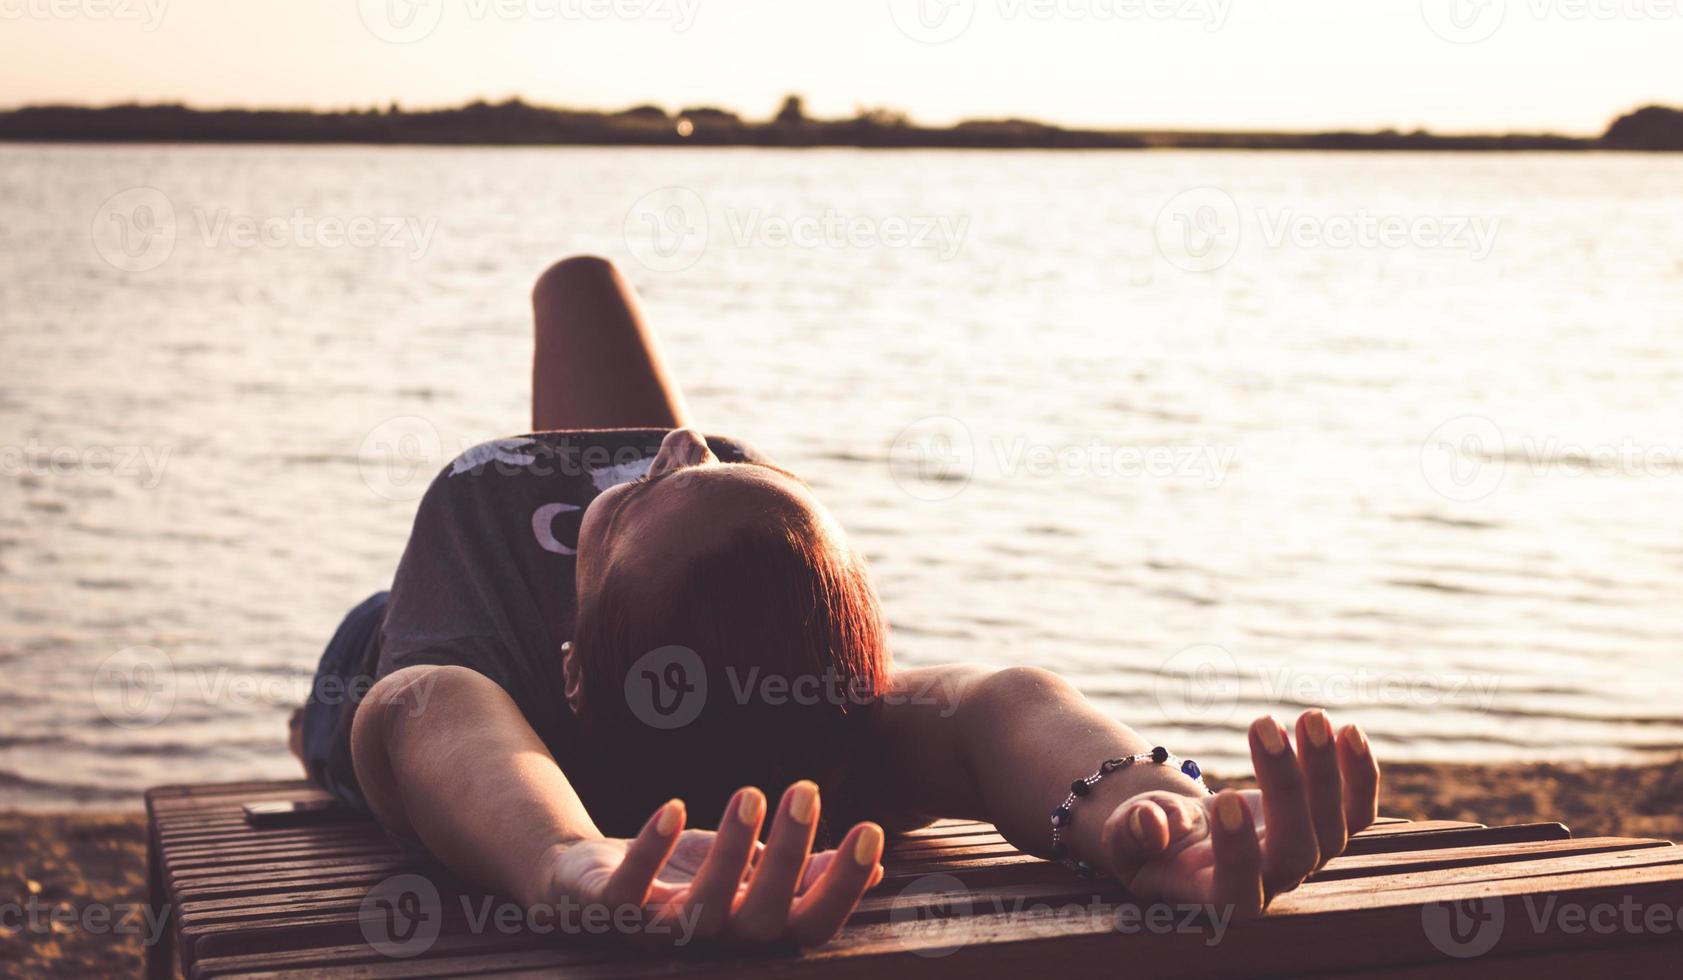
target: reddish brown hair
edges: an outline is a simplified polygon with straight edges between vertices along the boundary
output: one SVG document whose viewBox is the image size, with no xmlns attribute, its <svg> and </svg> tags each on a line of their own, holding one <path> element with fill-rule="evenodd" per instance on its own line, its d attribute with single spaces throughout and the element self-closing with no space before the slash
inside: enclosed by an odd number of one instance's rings
<svg viewBox="0 0 1683 980">
<path fill-rule="evenodd" d="M 862 561 L 832 539 L 813 514 L 773 513 L 742 526 L 721 545 L 655 583 L 610 567 L 594 596 L 581 596 L 573 640 L 582 664 L 583 730 L 607 800 L 587 800 L 604 832 L 632 834 L 653 809 L 672 796 L 686 800 L 692 826 L 713 826 L 734 790 L 751 784 L 764 790 L 774 803 L 787 784 L 808 777 L 830 791 L 839 783 L 857 731 L 884 690 L 889 662 L 886 624 Z M 661 730 L 640 717 L 627 693 L 627 680 L 637 662 L 652 651 L 675 646 L 695 652 L 707 678 L 701 715 L 677 729 Z"/>
</svg>

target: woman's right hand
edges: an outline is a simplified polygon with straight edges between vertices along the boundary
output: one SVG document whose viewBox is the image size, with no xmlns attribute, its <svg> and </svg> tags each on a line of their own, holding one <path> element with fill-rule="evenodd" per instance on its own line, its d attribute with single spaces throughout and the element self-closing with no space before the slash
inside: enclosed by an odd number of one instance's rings
<svg viewBox="0 0 1683 980">
<path fill-rule="evenodd" d="M 758 841 L 767 801 L 760 789 L 744 788 L 733 796 L 717 831 L 684 830 L 685 806 L 679 799 L 660 806 L 634 839 L 598 839 L 572 843 L 555 851 L 549 871 L 548 901 L 606 907 L 605 920 L 639 940 L 660 945 L 683 945 L 696 940 L 733 943 L 818 945 L 834 937 L 862 897 L 882 877 L 883 830 L 872 822 L 854 826 L 836 850 L 811 854 L 820 805 L 818 787 L 807 780 L 791 786 L 782 799 L 767 843 Z"/>
</svg>

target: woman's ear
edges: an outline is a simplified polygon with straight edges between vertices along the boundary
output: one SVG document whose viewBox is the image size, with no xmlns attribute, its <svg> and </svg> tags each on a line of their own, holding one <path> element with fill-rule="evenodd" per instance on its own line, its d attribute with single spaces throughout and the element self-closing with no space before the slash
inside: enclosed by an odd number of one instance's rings
<svg viewBox="0 0 1683 980">
<path fill-rule="evenodd" d="M 564 682 L 564 695 L 572 712 L 576 716 L 580 714 L 582 705 L 582 667 L 574 644 L 570 641 L 562 643 L 562 651 Z"/>
</svg>

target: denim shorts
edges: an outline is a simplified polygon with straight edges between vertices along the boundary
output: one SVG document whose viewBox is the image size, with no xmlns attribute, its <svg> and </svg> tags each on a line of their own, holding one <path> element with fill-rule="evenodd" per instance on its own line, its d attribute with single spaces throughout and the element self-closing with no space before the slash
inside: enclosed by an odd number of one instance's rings
<svg viewBox="0 0 1683 980">
<path fill-rule="evenodd" d="M 318 665 L 300 724 L 305 768 L 312 780 L 337 800 L 360 813 L 369 815 L 369 808 L 349 768 L 348 754 L 334 750 L 347 737 L 354 710 L 347 698 L 347 691 L 366 692 L 373 679 L 364 675 L 368 650 L 383 623 L 389 592 L 377 592 L 349 612 L 328 643 Z"/>
</svg>

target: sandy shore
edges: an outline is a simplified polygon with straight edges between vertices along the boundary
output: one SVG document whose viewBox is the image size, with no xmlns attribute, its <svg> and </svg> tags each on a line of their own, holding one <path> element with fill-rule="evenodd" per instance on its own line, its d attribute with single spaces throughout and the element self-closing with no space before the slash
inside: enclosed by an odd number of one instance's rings
<svg viewBox="0 0 1683 980">
<path fill-rule="evenodd" d="M 144 816 L 137 813 L 0 814 L 0 901 L 8 903 L 0 927 L 0 973 L 11 976 L 136 975 L 141 968 L 143 922 L 131 931 L 115 928 L 129 909 L 145 901 Z M 1593 768 L 1547 764 L 1491 767 L 1396 763 L 1386 766 L 1382 813 L 1404 817 L 1473 820 L 1492 824 L 1547 820 L 1564 821 L 1578 835 L 1650 836 L 1683 841 L 1683 759 L 1666 765 L 1640 768 Z M 111 922 L 101 926 L 95 907 L 112 907 Z"/>
</svg>

